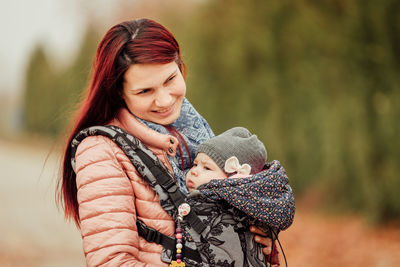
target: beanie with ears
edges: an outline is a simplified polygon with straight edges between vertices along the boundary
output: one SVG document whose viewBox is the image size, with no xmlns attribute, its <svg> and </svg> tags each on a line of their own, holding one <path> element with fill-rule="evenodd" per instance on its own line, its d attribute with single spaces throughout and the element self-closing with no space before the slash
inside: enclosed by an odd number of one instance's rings
<svg viewBox="0 0 400 267">
<path fill-rule="evenodd" d="M 265 164 L 267 157 L 267 152 L 263 143 L 258 138 L 256 135 L 250 133 L 246 128 L 240 127 L 234 127 L 206 141 L 198 146 L 197 153 L 204 153 L 207 155 L 224 171 L 226 161 L 232 157 L 236 157 L 241 165 L 246 164 L 250 165 L 251 169 L 250 175 L 261 171 Z"/>
</svg>

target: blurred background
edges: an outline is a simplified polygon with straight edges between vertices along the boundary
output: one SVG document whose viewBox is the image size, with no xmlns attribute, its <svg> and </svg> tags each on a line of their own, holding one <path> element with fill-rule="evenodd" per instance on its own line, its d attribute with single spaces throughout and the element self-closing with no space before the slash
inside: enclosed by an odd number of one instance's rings
<svg viewBox="0 0 400 267">
<path fill-rule="evenodd" d="M 0 184 L 0 223 L 2 235 L 0 242 L 0 266 L 85 266 L 79 232 L 71 222 L 65 222 L 61 211 L 56 208 L 54 192 L 56 187 L 61 148 L 68 133 L 69 120 L 87 84 L 96 46 L 108 28 L 124 20 L 142 17 L 155 19 L 172 31 L 180 44 L 187 67 L 187 97 L 210 124 L 216 134 L 234 126 L 244 126 L 255 132 L 266 145 L 269 160 L 277 159 L 285 166 L 296 196 L 297 210 L 293 226 L 279 235 L 289 266 L 400 266 L 400 120 L 400 0 L 297 0 L 293 1 L 235 0 L 35 0 L 1 0 L 0 15 L 1 46 L 0 53 Z"/>
</svg>

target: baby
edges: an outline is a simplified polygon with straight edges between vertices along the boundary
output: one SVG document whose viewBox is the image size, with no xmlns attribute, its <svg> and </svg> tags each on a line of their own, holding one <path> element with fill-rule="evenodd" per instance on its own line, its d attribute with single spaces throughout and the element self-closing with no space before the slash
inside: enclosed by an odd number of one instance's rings
<svg viewBox="0 0 400 267">
<path fill-rule="evenodd" d="M 267 153 L 264 144 L 258 139 L 256 135 L 250 133 L 246 128 L 240 127 L 235 127 L 199 145 L 196 157 L 194 160 L 193 166 L 186 175 L 186 185 L 190 193 L 200 186 L 209 182 L 214 179 L 236 178 L 249 176 L 262 171 L 267 159 Z"/>
<path fill-rule="evenodd" d="M 274 223 L 277 219 L 268 207 L 276 207 L 268 196 L 270 187 L 269 183 L 271 176 L 278 164 L 266 164 L 267 153 L 264 145 L 256 136 L 243 127 L 235 127 L 199 145 L 193 166 L 186 175 L 186 185 L 190 193 L 187 197 L 187 201 L 198 216 L 209 228 L 201 237 L 192 232 L 192 236 L 198 244 L 206 246 L 204 241 L 215 245 L 212 250 L 202 249 L 200 253 L 203 260 L 213 266 L 240 266 L 267 266 L 267 261 L 274 266 L 279 266 L 279 260 L 277 250 L 273 249 L 272 258 L 266 258 L 260 245 L 254 242 L 254 235 L 248 231 L 250 225 L 255 223 L 267 232 L 270 227 L 275 228 L 276 235 L 279 225 Z M 216 261 L 220 259 L 226 259 L 226 261 Z"/>
</svg>

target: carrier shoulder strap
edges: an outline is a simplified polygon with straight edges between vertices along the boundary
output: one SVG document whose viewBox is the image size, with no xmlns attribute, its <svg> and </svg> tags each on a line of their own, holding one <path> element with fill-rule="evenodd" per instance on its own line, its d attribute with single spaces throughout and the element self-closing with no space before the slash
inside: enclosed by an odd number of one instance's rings
<svg viewBox="0 0 400 267">
<path fill-rule="evenodd" d="M 119 127 L 108 125 L 106 126 L 93 126 L 80 131 L 71 143 L 71 165 L 75 171 L 75 156 L 77 148 L 84 138 L 90 136 L 101 135 L 110 139 L 120 147 L 127 156 L 140 174 L 152 187 L 158 194 L 166 193 L 170 201 L 160 201 L 161 206 L 173 217 L 179 205 L 185 202 L 185 195 L 180 191 L 178 186 L 170 172 L 152 151 L 147 148 L 142 142 Z M 154 242 L 162 245 L 166 248 L 174 250 L 175 246 L 175 239 L 167 236 L 154 229 L 147 226 L 137 219 L 138 233 L 149 242 Z M 203 232 L 206 227 L 192 210 L 185 218 L 193 229 L 199 234 Z M 185 246 L 184 248 L 185 256 L 191 258 L 196 261 L 201 261 L 200 256 L 197 251 Z M 171 205 L 176 208 L 173 211 Z"/>
<path fill-rule="evenodd" d="M 146 240 L 146 241 L 162 245 L 163 247 L 168 249 L 172 251 L 176 251 L 176 239 L 169 236 L 165 235 L 158 231 L 153 228 L 149 227 L 143 222 L 141 220 L 137 220 L 137 226 L 138 234 Z M 202 262 L 201 256 L 200 256 L 199 252 L 195 249 L 193 249 L 183 244 L 182 250 L 185 257 L 189 258 L 197 262 Z"/>
<path fill-rule="evenodd" d="M 136 152 L 143 162 L 149 169 L 154 176 L 157 182 L 164 190 L 168 192 L 168 194 L 177 209 L 179 205 L 185 202 L 185 195 L 180 191 L 178 186 L 174 179 L 169 175 L 169 170 L 162 170 L 159 166 L 154 164 L 149 156 L 142 150 L 138 149 Z M 192 211 L 187 215 L 185 216 L 185 220 L 189 222 L 190 226 L 198 233 L 201 234 L 206 227 L 201 221 L 195 213 Z"/>
</svg>

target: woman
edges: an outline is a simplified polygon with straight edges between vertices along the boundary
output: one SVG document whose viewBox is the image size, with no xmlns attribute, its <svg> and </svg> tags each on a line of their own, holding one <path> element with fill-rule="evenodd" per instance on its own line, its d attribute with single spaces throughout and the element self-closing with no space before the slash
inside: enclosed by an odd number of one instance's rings
<svg viewBox="0 0 400 267">
<path fill-rule="evenodd" d="M 88 93 L 77 114 L 77 118 L 64 154 L 61 185 L 58 192 L 63 203 L 66 218 L 72 218 L 80 229 L 87 266 L 168 266 L 161 259 L 162 246 L 153 243 L 149 243 L 137 235 L 136 219 L 140 219 L 147 225 L 168 236 L 174 236 L 174 222 L 160 205 L 158 197 L 149 185 L 145 183 L 127 157 L 111 140 L 100 136 L 88 137 L 79 145 L 76 155 L 76 175 L 72 168 L 70 158 L 71 150 L 69 144 L 75 135 L 84 128 L 95 125 L 112 125 L 119 126 L 138 138 L 155 153 L 176 177 L 183 192 L 186 192 L 184 174 L 190 167 L 197 145 L 214 136 L 208 124 L 195 110 L 185 98 L 186 88 L 184 79 L 185 67 L 181 57 L 179 46 L 172 34 L 160 24 L 148 19 L 139 19 L 118 24 L 110 29 L 99 44 L 95 58 L 93 74 Z M 264 237 L 260 229 L 253 229 L 258 235 L 256 241 L 266 246 L 264 253 L 268 255 L 271 250 L 271 239 Z"/>
</svg>

